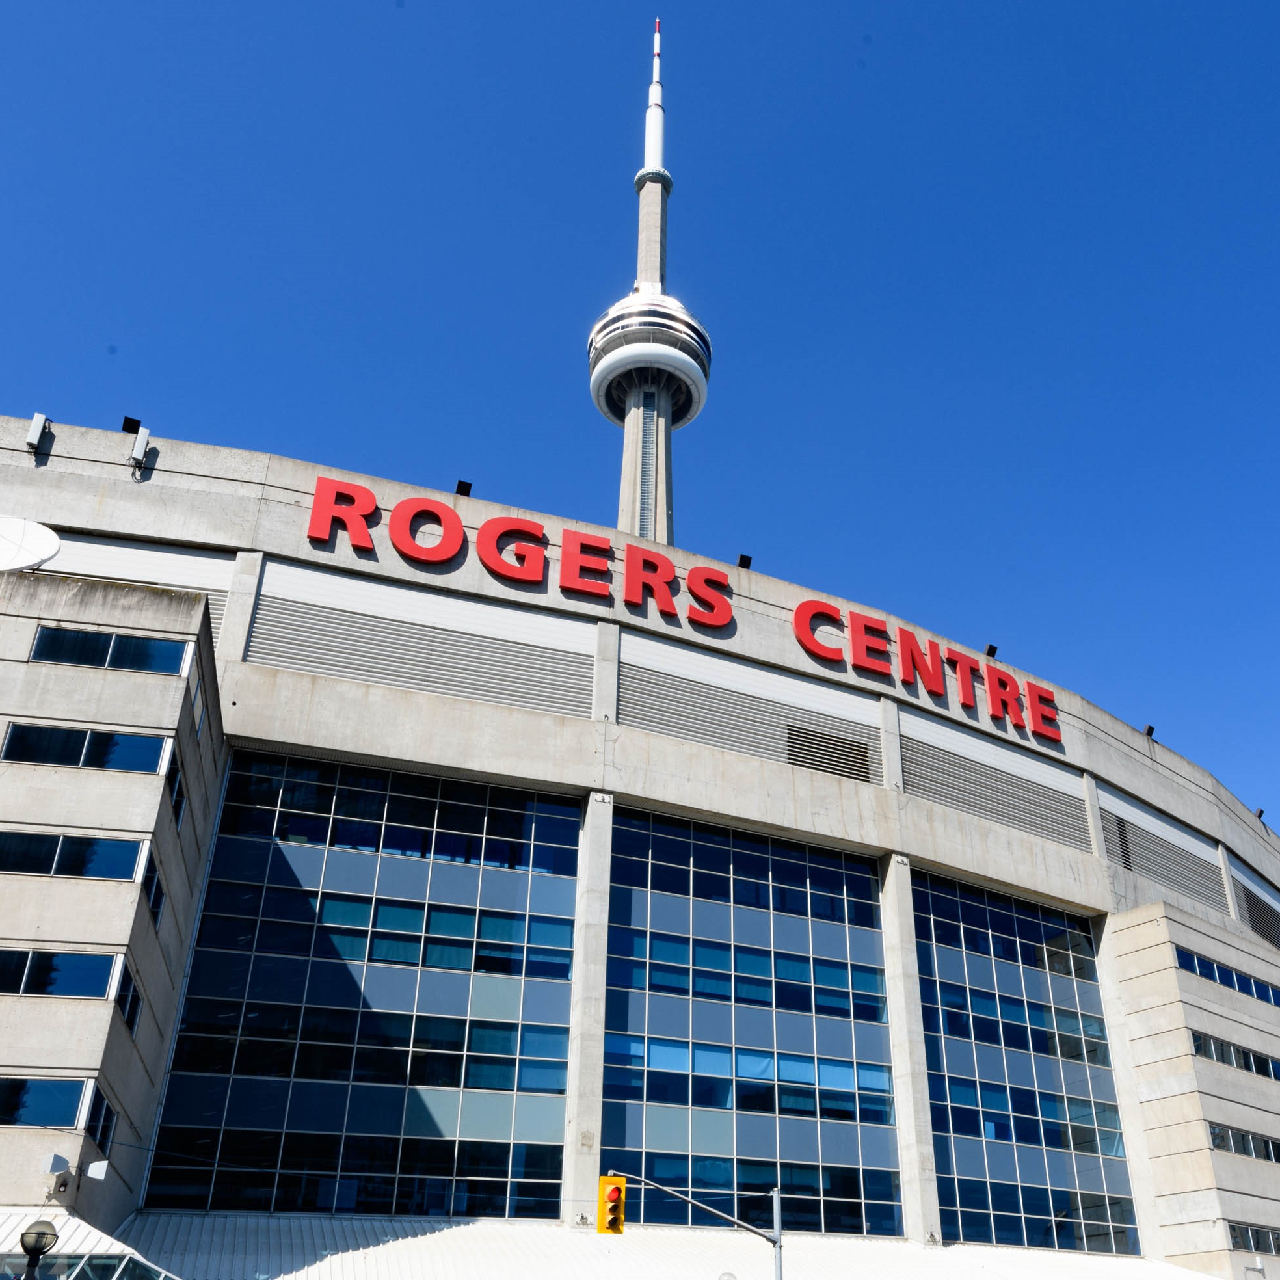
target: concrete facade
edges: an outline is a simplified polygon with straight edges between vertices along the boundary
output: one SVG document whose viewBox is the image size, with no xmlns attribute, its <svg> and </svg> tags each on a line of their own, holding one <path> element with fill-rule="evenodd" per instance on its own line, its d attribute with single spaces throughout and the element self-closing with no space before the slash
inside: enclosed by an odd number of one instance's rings
<svg viewBox="0 0 1280 1280">
<path fill-rule="evenodd" d="M 561 589 L 566 523 L 537 514 L 270 456 L 155 439 L 147 468 L 132 477 L 126 437 L 51 423 L 35 456 L 25 449 L 26 421 L 0 417 L 0 508 L 82 540 L 70 567 L 0 577 L 0 741 L 11 723 L 66 725 L 160 735 L 176 744 L 188 806 L 178 830 L 163 777 L 0 762 L 0 830 L 90 834 L 150 841 L 167 898 L 157 929 L 143 897 L 141 860 L 133 882 L 0 873 L 7 903 L 4 947 L 107 952 L 125 957 L 144 998 L 134 1034 L 108 1000 L 0 994 L 4 1076 L 95 1080 L 119 1117 L 106 1180 L 75 1178 L 59 1202 L 109 1231 L 140 1206 L 231 746 L 548 790 L 582 797 L 562 1180 L 565 1225 L 592 1225 L 601 1146 L 612 813 L 627 806 L 843 850 L 877 860 L 904 1234 L 922 1244 L 942 1239 L 911 874 L 928 871 L 1089 918 L 1097 943 L 1097 968 L 1142 1254 L 1240 1280 L 1253 1254 L 1231 1249 L 1230 1222 L 1280 1229 L 1280 1164 L 1213 1148 L 1211 1123 L 1280 1138 L 1280 1081 L 1194 1054 L 1195 1031 L 1280 1058 L 1280 1012 L 1271 1004 L 1179 968 L 1178 947 L 1280 987 L 1280 954 L 1240 912 L 1228 852 L 1270 885 L 1280 885 L 1280 841 L 1210 774 L 1068 691 L 1019 670 L 1012 677 L 1053 687 L 1063 741 L 1055 744 L 992 718 L 983 697 L 967 708 L 949 668 L 945 695 L 807 655 L 791 630 L 805 588 L 723 564 L 735 622 L 714 630 L 687 621 L 689 571 L 707 562 L 671 546 L 677 617 L 622 599 L 623 532 L 572 525 L 614 547 L 608 597 Z M 188 640 L 203 693 L 206 723 L 196 737 L 189 678 L 31 662 L 40 624 Z M 42 1205 L 50 1183 L 42 1161 L 56 1151 L 76 1170 L 99 1158 L 81 1123 L 75 1133 L 20 1126 L 1 1128 L 0 1196 L 10 1205 Z M 454 510 L 466 531 L 464 549 L 446 564 L 415 562 L 391 543 L 392 508 L 422 495 Z M 480 526 L 501 517 L 543 525 L 549 571 L 540 583 L 516 583 L 485 568 L 476 548 Z M 373 552 L 356 550 L 341 526 L 325 543 L 306 536 L 319 474 L 374 491 Z M 761 735 L 778 706 L 825 717 L 806 741 L 866 743 L 875 767 L 807 766 Z M 830 605 L 881 619 L 896 657 L 899 625 L 947 649 L 945 637 L 850 601 Z M 184 592 L 180 552 L 191 575 L 218 556 L 223 586 Z"/>
<path fill-rule="evenodd" d="M 116 1115 L 112 1157 L 104 1180 L 83 1173 L 100 1155 L 83 1133 L 8 1128 L 3 1194 L 11 1204 L 39 1204 L 52 1189 L 56 1203 L 102 1223 L 128 1215 L 140 1195 L 158 1100 L 163 1084 L 226 758 L 206 600 L 196 593 L 68 578 L 9 575 L 0 578 L 3 655 L 0 659 L 0 738 L 14 722 L 62 725 L 160 735 L 179 761 L 186 802 L 180 826 L 165 790 L 166 776 L 14 763 L 0 763 L 2 829 L 104 837 L 146 842 L 130 880 L 101 880 L 53 875 L 5 875 L 5 948 L 118 955 L 108 1000 L 6 994 L 0 997 L 4 1076 L 83 1079 L 96 1083 Z M 185 674 L 169 676 L 28 662 L 39 625 L 182 640 L 191 647 Z M 113 1001 L 126 971 L 132 975 L 142 1002 L 132 1032 Z M 154 921 L 144 885 L 149 854 L 153 858 L 165 899 Z M 204 719 L 197 735 L 191 694 L 199 678 Z M 62 1156 L 63 1180 L 45 1172 L 49 1155 Z"/>
</svg>

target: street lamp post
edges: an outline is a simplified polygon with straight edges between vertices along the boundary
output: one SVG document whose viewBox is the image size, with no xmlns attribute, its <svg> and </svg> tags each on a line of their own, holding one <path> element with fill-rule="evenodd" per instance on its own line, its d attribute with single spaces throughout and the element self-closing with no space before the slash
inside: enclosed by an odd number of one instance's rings
<svg viewBox="0 0 1280 1280">
<path fill-rule="evenodd" d="M 28 1260 L 23 1280 L 37 1280 L 39 1262 L 54 1247 L 59 1237 L 53 1224 L 46 1220 L 36 1220 L 20 1235 L 20 1245 Z"/>
</svg>

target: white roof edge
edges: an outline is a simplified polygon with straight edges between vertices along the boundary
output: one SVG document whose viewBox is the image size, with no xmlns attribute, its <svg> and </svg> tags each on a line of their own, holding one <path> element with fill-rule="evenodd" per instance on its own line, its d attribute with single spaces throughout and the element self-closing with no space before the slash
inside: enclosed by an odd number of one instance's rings
<svg viewBox="0 0 1280 1280">
<path fill-rule="evenodd" d="M 744 1279 L 770 1273 L 769 1245 L 744 1233 L 718 1229 L 629 1226 L 621 1238 L 568 1228 L 556 1222 L 487 1220 L 453 1223 L 413 1218 L 270 1214 L 141 1213 L 128 1227 L 128 1238 L 147 1255 L 186 1280 L 420 1280 L 475 1280 L 475 1276 L 518 1275 L 521 1280 L 596 1280 L 605 1273 L 616 1280 L 638 1280 L 660 1274 L 667 1280 L 702 1280 L 729 1272 Z M 786 1269 L 809 1280 L 841 1280 L 867 1270 L 892 1271 L 896 1280 L 934 1280 L 944 1268 L 950 1280 L 1024 1280 L 1029 1266 L 1044 1280 L 1185 1280 L 1185 1271 L 1164 1263 L 1116 1256 L 964 1245 L 940 1249 L 892 1238 L 783 1233 Z"/>
</svg>

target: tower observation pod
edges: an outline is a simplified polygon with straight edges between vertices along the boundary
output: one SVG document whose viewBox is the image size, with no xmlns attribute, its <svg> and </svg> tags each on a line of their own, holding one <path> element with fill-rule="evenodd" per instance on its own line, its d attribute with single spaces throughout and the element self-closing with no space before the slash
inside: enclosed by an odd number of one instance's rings
<svg viewBox="0 0 1280 1280">
<path fill-rule="evenodd" d="M 618 529 L 665 545 L 673 542 L 673 496 L 671 458 L 671 431 L 692 421 L 705 406 L 712 351 L 707 329 L 676 299 L 666 294 L 666 209 L 673 182 L 664 165 L 664 116 L 660 64 L 660 23 L 655 23 L 652 76 L 646 112 L 644 165 L 633 180 L 640 201 L 636 282 L 631 293 L 603 314 L 590 332 L 588 347 L 591 396 L 601 413 L 624 430 Z"/>
</svg>

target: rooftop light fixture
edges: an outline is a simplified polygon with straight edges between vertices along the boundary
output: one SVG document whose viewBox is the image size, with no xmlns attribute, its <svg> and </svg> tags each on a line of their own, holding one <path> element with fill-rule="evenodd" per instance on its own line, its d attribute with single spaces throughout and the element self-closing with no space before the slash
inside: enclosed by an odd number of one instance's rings
<svg viewBox="0 0 1280 1280">
<path fill-rule="evenodd" d="M 471 496 L 472 488 L 472 482 L 464 480 L 458 480 L 455 491 L 458 496 L 467 497 Z"/>
<path fill-rule="evenodd" d="M 33 452 L 37 450 L 44 431 L 48 423 L 48 417 L 42 413 L 35 413 L 32 418 L 31 424 L 26 439 L 26 447 Z"/>
<path fill-rule="evenodd" d="M 750 569 L 752 566 L 752 557 L 744 553 L 739 555 L 738 560 L 738 567 L 742 569 Z"/>
</svg>

